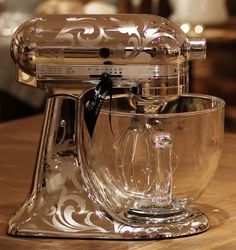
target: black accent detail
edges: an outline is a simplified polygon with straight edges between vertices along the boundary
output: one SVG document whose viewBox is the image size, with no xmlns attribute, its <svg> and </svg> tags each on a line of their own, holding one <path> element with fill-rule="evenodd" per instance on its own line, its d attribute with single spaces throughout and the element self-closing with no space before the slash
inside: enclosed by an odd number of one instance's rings
<svg viewBox="0 0 236 250">
<path fill-rule="evenodd" d="M 106 48 L 102 48 L 98 50 L 98 53 L 99 57 L 106 58 L 108 58 L 110 55 L 111 54 L 110 49 Z"/>
<path fill-rule="evenodd" d="M 112 65 L 113 64 L 112 61 L 111 61 L 107 60 L 109 61 L 104 61 L 103 64 L 106 65 Z"/>
<path fill-rule="evenodd" d="M 111 77 L 118 78 L 122 77 L 122 75 L 108 75 Z M 102 75 L 89 75 L 89 77 L 94 78 L 92 77 L 97 78 L 101 76 Z"/>
<path fill-rule="evenodd" d="M 91 95 L 85 105 L 84 112 L 84 116 L 85 122 L 87 126 L 88 132 L 92 138 L 93 134 L 97 119 L 105 99 L 109 93 L 112 98 L 112 85 L 113 87 L 112 81 L 109 75 L 110 74 L 105 73 L 101 75 L 101 79 L 94 90 L 93 90 Z"/>
</svg>

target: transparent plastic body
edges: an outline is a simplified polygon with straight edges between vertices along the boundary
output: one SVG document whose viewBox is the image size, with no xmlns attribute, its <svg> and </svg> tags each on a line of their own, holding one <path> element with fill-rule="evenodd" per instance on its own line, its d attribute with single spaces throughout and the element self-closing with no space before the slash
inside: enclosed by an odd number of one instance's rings
<svg viewBox="0 0 236 250">
<path fill-rule="evenodd" d="M 44 121 L 31 191 L 24 203 L 11 218 L 9 222 L 9 234 L 20 236 L 133 239 L 163 238 L 195 234 L 205 231 L 209 226 L 207 217 L 199 211 L 188 206 L 189 200 L 198 196 L 206 186 L 217 164 L 221 147 L 223 105 L 220 100 L 210 97 L 199 97 L 196 105 L 194 96 L 187 97 L 186 109 L 179 112 L 174 108 L 181 103 L 181 94 L 188 92 L 189 71 L 188 60 L 205 59 L 206 49 L 206 41 L 200 38 L 188 38 L 177 25 L 161 17 L 148 15 L 53 15 L 37 17 L 22 24 L 14 34 L 11 44 L 11 54 L 16 65 L 17 81 L 23 84 L 42 89 L 48 96 Z M 190 149 L 189 138 L 196 132 L 195 121 L 202 127 L 202 141 L 196 141 L 199 145 L 196 152 L 196 160 L 202 150 L 208 150 L 202 160 L 206 160 L 208 172 L 203 169 L 202 162 L 194 162 L 190 156 L 183 157 L 186 149 Z M 100 89 L 106 89 L 107 99 L 104 107 L 98 118 L 94 133 L 88 134 L 87 128 L 91 117 L 84 116 L 87 107 L 91 108 L 99 95 L 100 101 L 96 105 L 101 106 L 104 93 Z M 203 123 L 217 127 L 218 134 L 211 133 L 214 146 L 206 147 L 210 140 L 203 128 Z M 202 187 L 190 186 L 190 182 L 183 177 L 186 173 L 188 179 L 192 180 L 194 175 L 201 181 Z M 113 91 L 112 111 L 109 112 L 109 95 Z M 109 116 L 112 122 L 113 135 L 108 124 Z M 92 102 L 88 104 L 87 96 L 93 96 Z M 102 78 L 106 78 L 105 85 L 101 86 Z M 112 82 L 111 90 L 105 87 Z M 122 106 L 128 100 L 128 106 Z"/>
</svg>

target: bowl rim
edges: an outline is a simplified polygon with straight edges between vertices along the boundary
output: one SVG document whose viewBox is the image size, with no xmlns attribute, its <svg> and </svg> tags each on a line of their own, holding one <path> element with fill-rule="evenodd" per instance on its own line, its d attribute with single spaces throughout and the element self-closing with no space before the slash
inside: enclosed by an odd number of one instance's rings
<svg viewBox="0 0 236 250">
<path fill-rule="evenodd" d="M 155 114 L 156 113 L 148 114 L 131 112 L 123 111 L 106 110 L 103 108 L 101 109 L 101 113 L 106 114 L 111 114 L 112 116 L 133 117 L 140 117 L 140 116 L 144 117 L 161 118 L 165 119 L 166 118 L 170 118 L 187 116 L 193 116 L 207 114 L 212 113 L 216 111 L 221 109 L 223 110 L 225 106 L 225 101 L 222 99 L 218 97 L 213 96 L 204 94 L 188 93 L 186 94 L 181 94 L 177 96 L 182 97 L 191 97 L 211 100 L 214 105 L 210 108 L 205 109 L 201 110 L 184 112 L 169 113 Z M 119 98 L 124 97 L 124 95 L 114 95 L 113 98 Z"/>
</svg>

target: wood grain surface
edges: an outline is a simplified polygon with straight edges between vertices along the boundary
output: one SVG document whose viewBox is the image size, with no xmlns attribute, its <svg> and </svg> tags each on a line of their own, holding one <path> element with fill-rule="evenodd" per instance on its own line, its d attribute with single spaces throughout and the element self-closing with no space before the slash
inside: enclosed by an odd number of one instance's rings
<svg viewBox="0 0 236 250">
<path fill-rule="evenodd" d="M 37 116 L 8 123 L 4 123 L 0 125 L 0 223 L 0 250 L 29 250 L 47 250 L 54 249 L 58 250 L 63 249 L 89 249 L 94 250 L 101 249 L 106 250 L 110 249 L 119 250 L 133 249 L 146 250 L 162 249 L 175 250 L 181 249 L 188 250 L 197 250 L 210 249 L 219 250 L 236 249 L 236 134 L 225 134 L 224 150 L 221 159 L 220 165 L 210 185 L 206 191 L 198 201 L 198 206 L 209 216 L 211 223 L 211 228 L 206 232 L 195 236 L 163 240 L 149 240 L 145 241 L 99 240 L 63 239 L 13 237 L 6 234 L 8 219 L 25 199 L 29 191 L 31 183 L 40 132 L 42 121 L 42 116 Z"/>
</svg>

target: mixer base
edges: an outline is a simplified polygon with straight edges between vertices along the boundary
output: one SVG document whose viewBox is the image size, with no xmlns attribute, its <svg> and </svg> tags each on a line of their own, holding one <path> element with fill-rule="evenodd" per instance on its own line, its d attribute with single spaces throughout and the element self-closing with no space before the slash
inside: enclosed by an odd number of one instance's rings
<svg viewBox="0 0 236 250">
<path fill-rule="evenodd" d="M 131 215 L 132 226 L 123 224 L 116 221 L 113 221 L 109 218 L 101 218 L 99 213 L 91 215 L 99 217 L 94 219 L 101 225 L 92 226 L 89 228 L 76 226 L 76 225 L 70 227 L 60 226 L 55 224 L 54 227 L 44 224 L 45 218 L 37 218 L 37 224 L 30 223 L 30 219 L 28 222 L 19 221 L 16 223 L 11 220 L 9 225 L 9 229 L 8 233 L 14 236 L 21 236 L 46 237 L 69 238 L 85 238 L 108 239 L 156 239 L 172 238 L 192 235 L 201 233 L 205 231 L 209 228 L 209 221 L 205 214 L 194 208 L 190 208 L 185 211 L 185 216 L 177 215 L 174 218 L 165 218 L 163 222 L 159 219 L 155 218 L 144 221 L 146 218 L 143 218 L 143 221 L 137 220 L 136 221 L 137 225 L 135 227 L 135 215 Z M 78 222 L 77 225 L 81 225 Z"/>
</svg>

